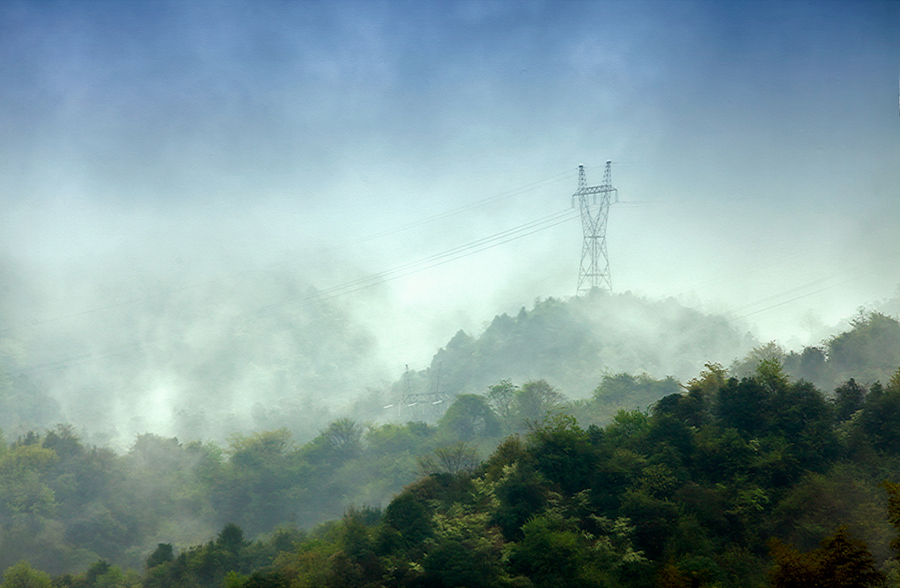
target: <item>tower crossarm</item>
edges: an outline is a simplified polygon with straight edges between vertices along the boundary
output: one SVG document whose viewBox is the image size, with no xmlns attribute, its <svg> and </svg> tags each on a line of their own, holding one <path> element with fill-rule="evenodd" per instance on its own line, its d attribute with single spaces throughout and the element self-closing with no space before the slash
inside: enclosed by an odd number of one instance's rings
<svg viewBox="0 0 900 588">
<path fill-rule="evenodd" d="M 609 187 L 603 186 L 593 186 L 591 187 L 586 187 L 578 190 L 574 195 L 588 195 L 604 193 L 608 193 L 617 192 L 617 189 Z"/>
</svg>

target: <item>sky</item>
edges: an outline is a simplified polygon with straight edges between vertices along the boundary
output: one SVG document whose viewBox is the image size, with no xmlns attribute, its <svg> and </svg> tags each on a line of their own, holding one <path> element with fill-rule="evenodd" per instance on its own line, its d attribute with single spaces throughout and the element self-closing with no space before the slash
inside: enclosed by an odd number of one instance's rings
<svg viewBox="0 0 900 588">
<path fill-rule="evenodd" d="M 574 296 L 583 237 L 577 211 L 570 208 L 579 166 L 584 164 L 589 185 L 600 185 L 606 160 L 620 201 L 611 206 L 607 235 L 613 291 L 677 300 L 708 312 L 723 313 L 761 341 L 775 340 L 789 349 L 816 343 L 857 312 L 900 294 L 900 123 L 895 82 L 900 80 L 900 2 L 586 2 L 313 2 L 38 2 L 12 0 L 0 4 L 0 255 L 2 324 L 24 366 L 64 360 L 76 350 L 51 341 L 72 322 L 97 331 L 117 325 L 108 315 L 139 312 L 153 296 L 263 283 L 261 272 L 285 272 L 319 291 L 365 328 L 378 350 L 382 378 L 397 377 L 407 364 L 422 368 L 459 328 L 475 334 L 499 312 L 515 313 L 538 298 Z M 304 295 L 265 289 L 232 311 L 237 314 L 309 304 Z M 116 345 L 140 336 L 117 328 Z"/>
</svg>

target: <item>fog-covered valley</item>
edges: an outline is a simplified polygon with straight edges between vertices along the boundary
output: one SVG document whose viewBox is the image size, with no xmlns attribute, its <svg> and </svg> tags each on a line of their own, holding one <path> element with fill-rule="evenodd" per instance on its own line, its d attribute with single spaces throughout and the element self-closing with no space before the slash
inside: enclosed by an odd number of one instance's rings
<svg viewBox="0 0 900 588">
<path fill-rule="evenodd" d="M 10 387 L 2 427 L 9 437 L 70 422 L 89 442 L 126 450 L 141 433 L 222 442 L 233 434 L 287 428 L 299 442 L 313 438 L 332 421 L 342 417 L 376 423 L 416 418 L 437 419 L 447 404 L 419 417 L 398 409 L 405 393 L 437 393 L 449 402 L 459 394 L 480 394 L 499 381 L 547 380 L 571 400 L 587 398 L 606 374 L 629 373 L 687 381 L 711 361 L 728 366 L 769 341 L 757 340 L 749 323 L 699 311 L 672 298 L 657 300 L 631 293 L 611 294 L 599 290 L 586 297 L 539 298 L 510 312 L 439 316 L 434 321 L 445 326 L 427 334 L 409 325 L 387 285 L 345 265 L 352 292 L 316 287 L 304 278 L 303 264 L 295 261 L 217 274 L 190 267 L 189 262 L 117 254 L 84 267 L 74 264 L 56 274 L 42 275 L 9 261 L 4 265 L 3 366 Z M 898 300 L 863 301 L 867 309 L 891 312 Z M 850 316 L 829 331 L 836 334 L 849 325 Z M 786 352 L 804 349 L 771 342 Z M 422 350 L 401 340 L 412 337 Z"/>
<path fill-rule="evenodd" d="M 844 2 L 412 2 L 49 2 L 14 0 L 0 3 L 0 564 L 4 588 L 222 588 L 350 586 L 551 587 L 813 585 L 900 586 L 895 554 L 900 529 L 900 269 L 900 137 L 894 81 L 900 71 L 900 5 L 892 1 Z M 610 273 L 593 291 L 580 282 L 588 249 Z M 575 192 L 603 181 L 610 204 L 581 202 Z M 585 210 L 607 213 L 601 234 L 589 234 Z"/>
<path fill-rule="evenodd" d="M 534 341 L 545 366 L 524 347 L 500 350 L 455 390 L 479 391 L 493 379 L 546 377 L 573 398 L 585 398 L 603 372 L 627 371 L 686 378 L 706 360 L 729 362 L 760 343 L 775 341 L 788 351 L 814 345 L 840 331 L 861 306 L 872 309 L 897 295 L 897 133 L 883 119 L 893 107 L 891 8 L 878 2 L 858 13 L 844 5 L 812 11 L 822 26 L 800 38 L 786 31 L 807 16 L 779 8 L 741 43 L 719 33 L 757 10 L 684 2 L 657 11 L 622 3 L 515 7 L 475 1 L 428 6 L 311 3 L 280 7 L 237 2 L 226 9 L 194 4 L 50 6 L 25 1 L 6 4 L 0 12 L 3 131 L 0 143 L 0 333 L 5 369 L 46 400 L 32 416 L 4 424 L 16 433 L 62 420 L 78 424 L 89 439 L 125 448 L 142 431 L 202 439 L 284 424 L 307 439 L 330 418 L 380 403 L 406 372 L 436 371 L 457 333 L 495 338 L 520 311 L 550 312 L 546 300 L 567 301 L 575 292 L 583 236 L 572 197 L 581 163 L 591 186 L 599 183 L 607 159 L 618 194 L 606 233 L 614 296 L 602 310 L 566 318 L 600 337 L 579 351 L 579 339 Z M 835 35 L 848 19 L 871 34 Z M 582 371 L 548 366 L 553 352 Z"/>
</svg>

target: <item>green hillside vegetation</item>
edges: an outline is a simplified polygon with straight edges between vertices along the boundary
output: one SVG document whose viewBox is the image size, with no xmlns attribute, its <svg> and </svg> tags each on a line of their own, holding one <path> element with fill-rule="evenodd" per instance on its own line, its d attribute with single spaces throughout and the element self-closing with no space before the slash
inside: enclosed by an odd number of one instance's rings
<svg viewBox="0 0 900 588">
<path fill-rule="evenodd" d="M 141 435 L 124 454 L 84 443 L 72 426 L 63 425 L 0 442 L 0 569 L 5 569 L 4 586 L 554 586 L 726 586 L 899 585 L 900 511 L 900 476 L 900 353 L 887 377 L 869 380 L 884 371 L 863 371 L 827 391 L 789 374 L 787 360 L 761 358 L 767 348 L 759 348 L 732 369 L 757 361 L 752 372 L 741 377 L 713 362 L 682 386 L 675 378 L 613 373 L 601 375 L 591 397 L 572 402 L 546 380 L 497 380 L 478 393 L 459 394 L 439 422 L 368 425 L 346 418 L 333 422 L 308 443 L 297 444 L 286 429 L 232 436 L 226 444 Z M 883 365 L 900 339 L 900 322 L 873 312 L 831 341 L 846 355 L 826 353 L 826 366 Z"/>
<path fill-rule="evenodd" d="M 826 390 L 832 390 L 851 380 L 860 385 L 866 386 L 877 381 L 887 381 L 896 367 L 900 351 L 900 324 L 895 318 L 880 312 L 862 312 L 851 321 L 850 329 L 824 341 L 820 345 L 806 347 L 800 352 L 786 352 L 773 342 L 756 348 L 742 360 L 734 362 L 731 367 L 731 372 L 739 377 L 751 374 L 759 362 L 766 359 L 779 361 L 783 364 L 786 372 L 792 377 L 809 381 Z"/>
<path fill-rule="evenodd" d="M 543 379 L 551 382 L 573 398 L 587 398 L 604 376 L 614 373 L 648 374 L 656 378 L 670 376 L 686 379 L 692 377 L 708 362 L 726 363 L 744 354 L 754 342 L 721 316 L 707 315 L 684 306 L 673 299 L 651 301 L 629 293 L 613 294 L 594 289 L 588 296 L 563 300 L 552 298 L 537 302 L 529 312 L 523 307 L 516 316 L 497 315 L 478 337 L 460 331 L 435 355 L 429 368 L 415 374 L 415 382 L 420 390 L 435 390 L 439 378 L 441 388 L 451 397 L 464 393 L 481 394 L 489 386 L 506 379 L 520 382 Z"/>
<path fill-rule="evenodd" d="M 752 377 L 724 379 L 719 369 L 706 370 L 682 392 L 664 397 L 650 412 L 622 411 L 608 426 L 581 428 L 571 415 L 552 415 L 523 435 L 507 437 L 488 458 L 476 466 L 438 468 L 407 487 L 383 509 L 351 509 L 339 520 L 321 526 L 309 534 L 284 531 L 241 547 L 232 563 L 210 571 L 207 562 L 224 549 L 220 538 L 148 567 L 144 582 L 164 586 L 658 586 L 877 586 L 899 582 L 893 558 L 900 543 L 900 486 L 882 481 L 900 477 L 900 435 L 884 438 L 874 417 L 887 399 L 900 400 L 900 371 L 863 402 L 851 424 L 837 418 L 834 404 L 807 382 L 789 380 L 776 362 L 764 362 Z M 253 568 L 262 552 L 269 558 L 266 565 Z"/>
</svg>

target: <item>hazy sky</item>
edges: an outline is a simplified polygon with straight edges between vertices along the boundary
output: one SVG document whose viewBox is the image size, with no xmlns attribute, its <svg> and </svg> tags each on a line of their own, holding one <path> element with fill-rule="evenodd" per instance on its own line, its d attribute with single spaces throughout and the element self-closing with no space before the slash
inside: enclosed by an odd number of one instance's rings
<svg viewBox="0 0 900 588">
<path fill-rule="evenodd" d="M 794 346 L 822 336 L 821 329 L 896 293 L 900 278 L 900 125 L 896 84 L 900 77 L 900 2 L 101 2 L 7 2 L 0 9 L 0 256 L 16 280 L 1 292 L 15 312 L 5 318 L 13 328 L 139 299 L 149 288 L 182 288 L 214 278 L 241 282 L 263 268 L 287 268 L 321 291 L 399 267 L 420 271 L 339 298 L 371 327 L 397 372 L 406 362 L 421 368 L 459 327 L 476 332 L 498 312 L 514 312 L 538 297 L 574 295 L 582 238 L 575 213 L 549 228 L 436 267 L 407 264 L 568 210 L 579 164 L 586 164 L 589 184 L 601 183 L 604 162 L 611 159 L 620 201 L 609 214 L 608 243 L 614 289 L 656 297 L 672 296 L 708 311 L 727 312 L 759 337 Z M 283 304 L 275 293 L 259 304 Z"/>
</svg>

